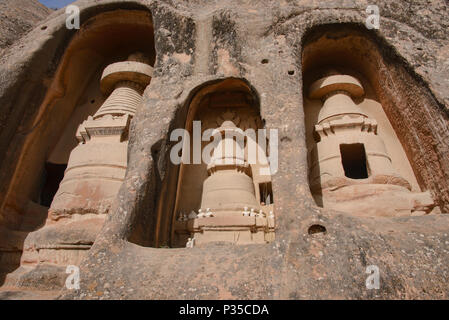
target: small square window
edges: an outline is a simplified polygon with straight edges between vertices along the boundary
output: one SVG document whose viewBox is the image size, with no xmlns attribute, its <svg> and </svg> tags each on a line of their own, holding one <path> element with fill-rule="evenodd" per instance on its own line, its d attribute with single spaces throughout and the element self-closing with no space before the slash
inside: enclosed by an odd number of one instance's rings
<svg viewBox="0 0 449 320">
<path fill-rule="evenodd" d="M 273 201 L 273 197 L 272 186 L 271 182 L 267 182 L 269 183 L 263 183 L 259 184 L 260 196 L 260 200 L 261 204 L 268 205 L 270 205 L 274 203 Z"/>
</svg>

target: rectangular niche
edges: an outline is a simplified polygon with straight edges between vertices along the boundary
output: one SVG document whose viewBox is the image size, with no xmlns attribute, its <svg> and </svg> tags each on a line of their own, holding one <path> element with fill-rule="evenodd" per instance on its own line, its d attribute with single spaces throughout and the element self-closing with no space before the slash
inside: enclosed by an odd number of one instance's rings
<svg viewBox="0 0 449 320">
<path fill-rule="evenodd" d="M 358 143 L 353 144 L 340 144 L 340 150 L 343 168 L 344 168 L 345 176 L 352 179 L 364 179 L 368 178 L 368 173 L 366 155 L 364 144 Z"/>
<path fill-rule="evenodd" d="M 260 202 L 265 204 L 266 205 L 271 205 L 274 203 L 273 198 L 272 183 L 270 182 L 266 182 L 268 183 L 263 183 L 259 184 L 260 198 Z"/>
</svg>

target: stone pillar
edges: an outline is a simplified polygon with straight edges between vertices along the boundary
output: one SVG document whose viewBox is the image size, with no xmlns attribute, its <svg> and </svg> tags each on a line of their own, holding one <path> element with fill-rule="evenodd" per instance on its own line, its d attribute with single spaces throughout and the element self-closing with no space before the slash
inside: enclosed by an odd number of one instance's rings
<svg viewBox="0 0 449 320">
<path fill-rule="evenodd" d="M 76 134 L 79 144 L 71 153 L 66 171 L 63 179 L 51 205 L 46 225 L 42 229 L 30 234 L 26 241 L 22 259 L 23 263 L 49 262 L 55 264 L 75 264 L 80 261 L 86 250 L 90 248 L 99 232 L 123 181 L 127 167 L 128 134 L 130 122 L 137 109 L 142 102 L 142 95 L 145 88 L 150 82 L 152 76 L 153 68 L 147 64 L 141 54 L 134 54 L 129 57 L 128 61 L 120 62 L 109 65 L 104 71 L 101 80 L 101 90 L 108 98 L 95 114 L 91 116 L 80 125 Z"/>
<path fill-rule="evenodd" d="M 352 100 L 364 97 L 364 88 L 357 79 L 348 75 L 332 74 L 315 82 L 310 86 L 309 95 L 310 99 L 322 99 L 323 105 L 319 113 L 315 131 L 319 139 L 311 154 L 312 159 L 310 178 L 311 189 L 314 194 L 319 194 L 324 205 L 343 211 L 372 215 L 395 215 L 410 214 L 414 211 L 427 210 L 433 206 L 433 201 L 429 193 L 410 193 L 411 187 L 409 182 L 398 174 L 393 166 L 382 138 L 377 133 L 377 123 L 375 119 L 371 119 Z M 356 171 L 354 175 L 348 174 L 352 169 Z M 357 203 L 358 199 L 363 199 L 362 203 Z M 348 150 L 344 155 L 344 150 Z M 355 168 L 351 168 L 352 163 Z"/>
</svg>

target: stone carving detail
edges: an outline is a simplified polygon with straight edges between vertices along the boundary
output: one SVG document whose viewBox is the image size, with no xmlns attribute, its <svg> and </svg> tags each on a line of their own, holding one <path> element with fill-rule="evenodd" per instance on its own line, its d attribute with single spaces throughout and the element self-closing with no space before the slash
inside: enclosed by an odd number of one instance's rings
<svg viewBox="0 0 449 320">
<path fill-rule="evenodd" d="M 102 92 L 109 97 L 94 115 L 90 117 L 79 126 L 76 136 L 80 143 L 71 153 L 67 169 L 63 180 L 50 208 L 51 214 L 55 217 L 62 213 L 68 212 L 81 213 L 107 213 L 112 200 L 117 193 L 126 172 L 127 162 L 128 130 L 131 119 L 134 115 L 138 106 L 142 103 L 142 94 L 145 87 L 149 84 L 152 74 L 152 69 L 139 54 L 130 55 L 129 61 L 115 63 L 109 66 L 104 70 L 101 81 Z"/>
<path fill-rule="evenodd" d="M 364 89 L 359 80 L 351 76 L 332 72 L 329 76 L 316 81 L 310 86 L 309 95 L 310 99 L 321 99 L 323 103 L 314 132 L 320 137 L 310 157 L 317 160 L 311 166 L 310 180 L 312 192 L 316 194 L 322 193 L 321 197 L 324 207 L 330 207 L 337 210 L 358 214 L 375 215 L 398 215 L 423 214 L 430 211 L 435 205 L 429 192 L 413 193 L 409 182 L 398 174 L 393 166 L 382 138 L 378 135 L 377 120 L 370 118 L 352 101 L 365 95 Z"/>
<path fill-rule="evenodd" d="M 190 220 L 196 219 L 198 216 L 193 210 L 189 215 L 188 218 Z"/>
</svg>

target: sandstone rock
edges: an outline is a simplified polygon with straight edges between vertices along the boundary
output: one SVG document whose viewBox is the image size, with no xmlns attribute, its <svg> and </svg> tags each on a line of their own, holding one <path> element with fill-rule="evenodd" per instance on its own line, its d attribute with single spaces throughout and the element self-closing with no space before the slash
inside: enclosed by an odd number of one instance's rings
<svg viewBox="0 0 449 320">
<path fill-rule="evenodd" d="M 3 49 L 9 46 L 17 40 L 38 23 L 48 16 L 53 10 L 49 9 L 36 0 L 2 0 L 0 3 L 0 49 Z"/>
<path fill-rule="evenodd" d="M 448 120 L 449 90 L 447 84 L 449 50 L 447 4 L 443 1 L 378 1 L 381 14 L 380 30 L 369 30 L 365 27 L 366 3 L 358 1 L 205 1 L 136 1 L 106 0 L 100 3 L 80 0 L 83 31 L 66 30 L 64 14 L 59 13 L 49 18 L 46 30 L 35 29 L 7 50 L 0 60 L 0 224 L 12 234 L 8 245 L 18 250 L 7 261 L 16 261 L 22 245 L 39 242 L 41 253 L 23 257 L 22 266 L 3 276 L 16 286 L 53 290 L 61 284 L 65 252 L 55 255 L 50 246 L 59 238 L 57 245 L 73 244 L 81 238 L 96 240 L 81 262 L 81 291 L 63 291 L 63 299 L 99 299 L 98 292 L 108 292 L 108 298 L 171 299 L 448 299 L 449 225 L 449 139 Z M 245 224 L 239 219 L 266 219 L 276 235 L 268 240 L 240 243 L 213 237 L 197 244 L 188 233 L 184 239 L 190 248 L 175 246 L 175 227 L 194 222 L 178 220 L 178 215 L 191 209 L 175 210 L 179 192 L 180 168 L 170 162 L 171 130 L 189 125 L 194 107 L 206 103 L 201 116 L 210 114 L 209 103 L 229 100 L 237 109 L 249 101 L 264 127 L 278 129 L 279 168 L 271 178 L 273 209 L 263 213 L 269 217 L 253 217 L 259 208 L 244 207 L 236 225 Z M 155 72 L 130 127 L 126 176 L 104 222 L 85 220 L 74 229 L 69 217 L 63 217 L 43 233 L 30 233 L 30 226 L 42 226 L 36 221 L 24 224 L 24 218 L 39 208 L 28 204 L 36 201 L 41 170 L 48 159 L 63 159 L 66 151 L 59 149 L 58 157 L 49 155 L 58 143 L 67 123 L 74 119 L 85 120 L 84 114 L 100 107 L 104 100 L 98 85 L 101 71 L 110 63 L 121 61 L 137 50 L 147 52 Z M 309 114 L 308 87 L 326 63 L 332 67 L 339 64 L 360 74 L 352 76 L 362 83 L 375 108 L 362 113 L 379 110 L 373 117 L 392 138 L 391 159 L 403 159 L 404 168 L 395 167 L 399 174 L 383 173 L 371 182 L 383 186 L 375 190 L 347 184 L 344 178 L 334 183 L 343 191 L 331 199 L 338 204 L 334 207 L 321 206 L 312 196 L 307 155 L 314 138 Z M 222 227 L 219 208 L 208 204 L 192 221 Z M 367 266 L 379 266 L 381 285 L 380 290 L 367 290 Z M 200 170 L 193 170 L 187 190 L 198 194 L 202 191 L 197 182 L 207 179 L 207 165 Z M 353 214 L 362 197 L 371 197 L 360 208 L 362 214 Z M 390 214 L 391 206 L 404 206 L 400 215 Z M 444 214 L 427 214 L 434 205 Z M 30 267 L 25 263 L 39 261 L 42 252 L 42 263 Z M 420 195 L 410 198 L 410 189 Z"/>
</svg>

